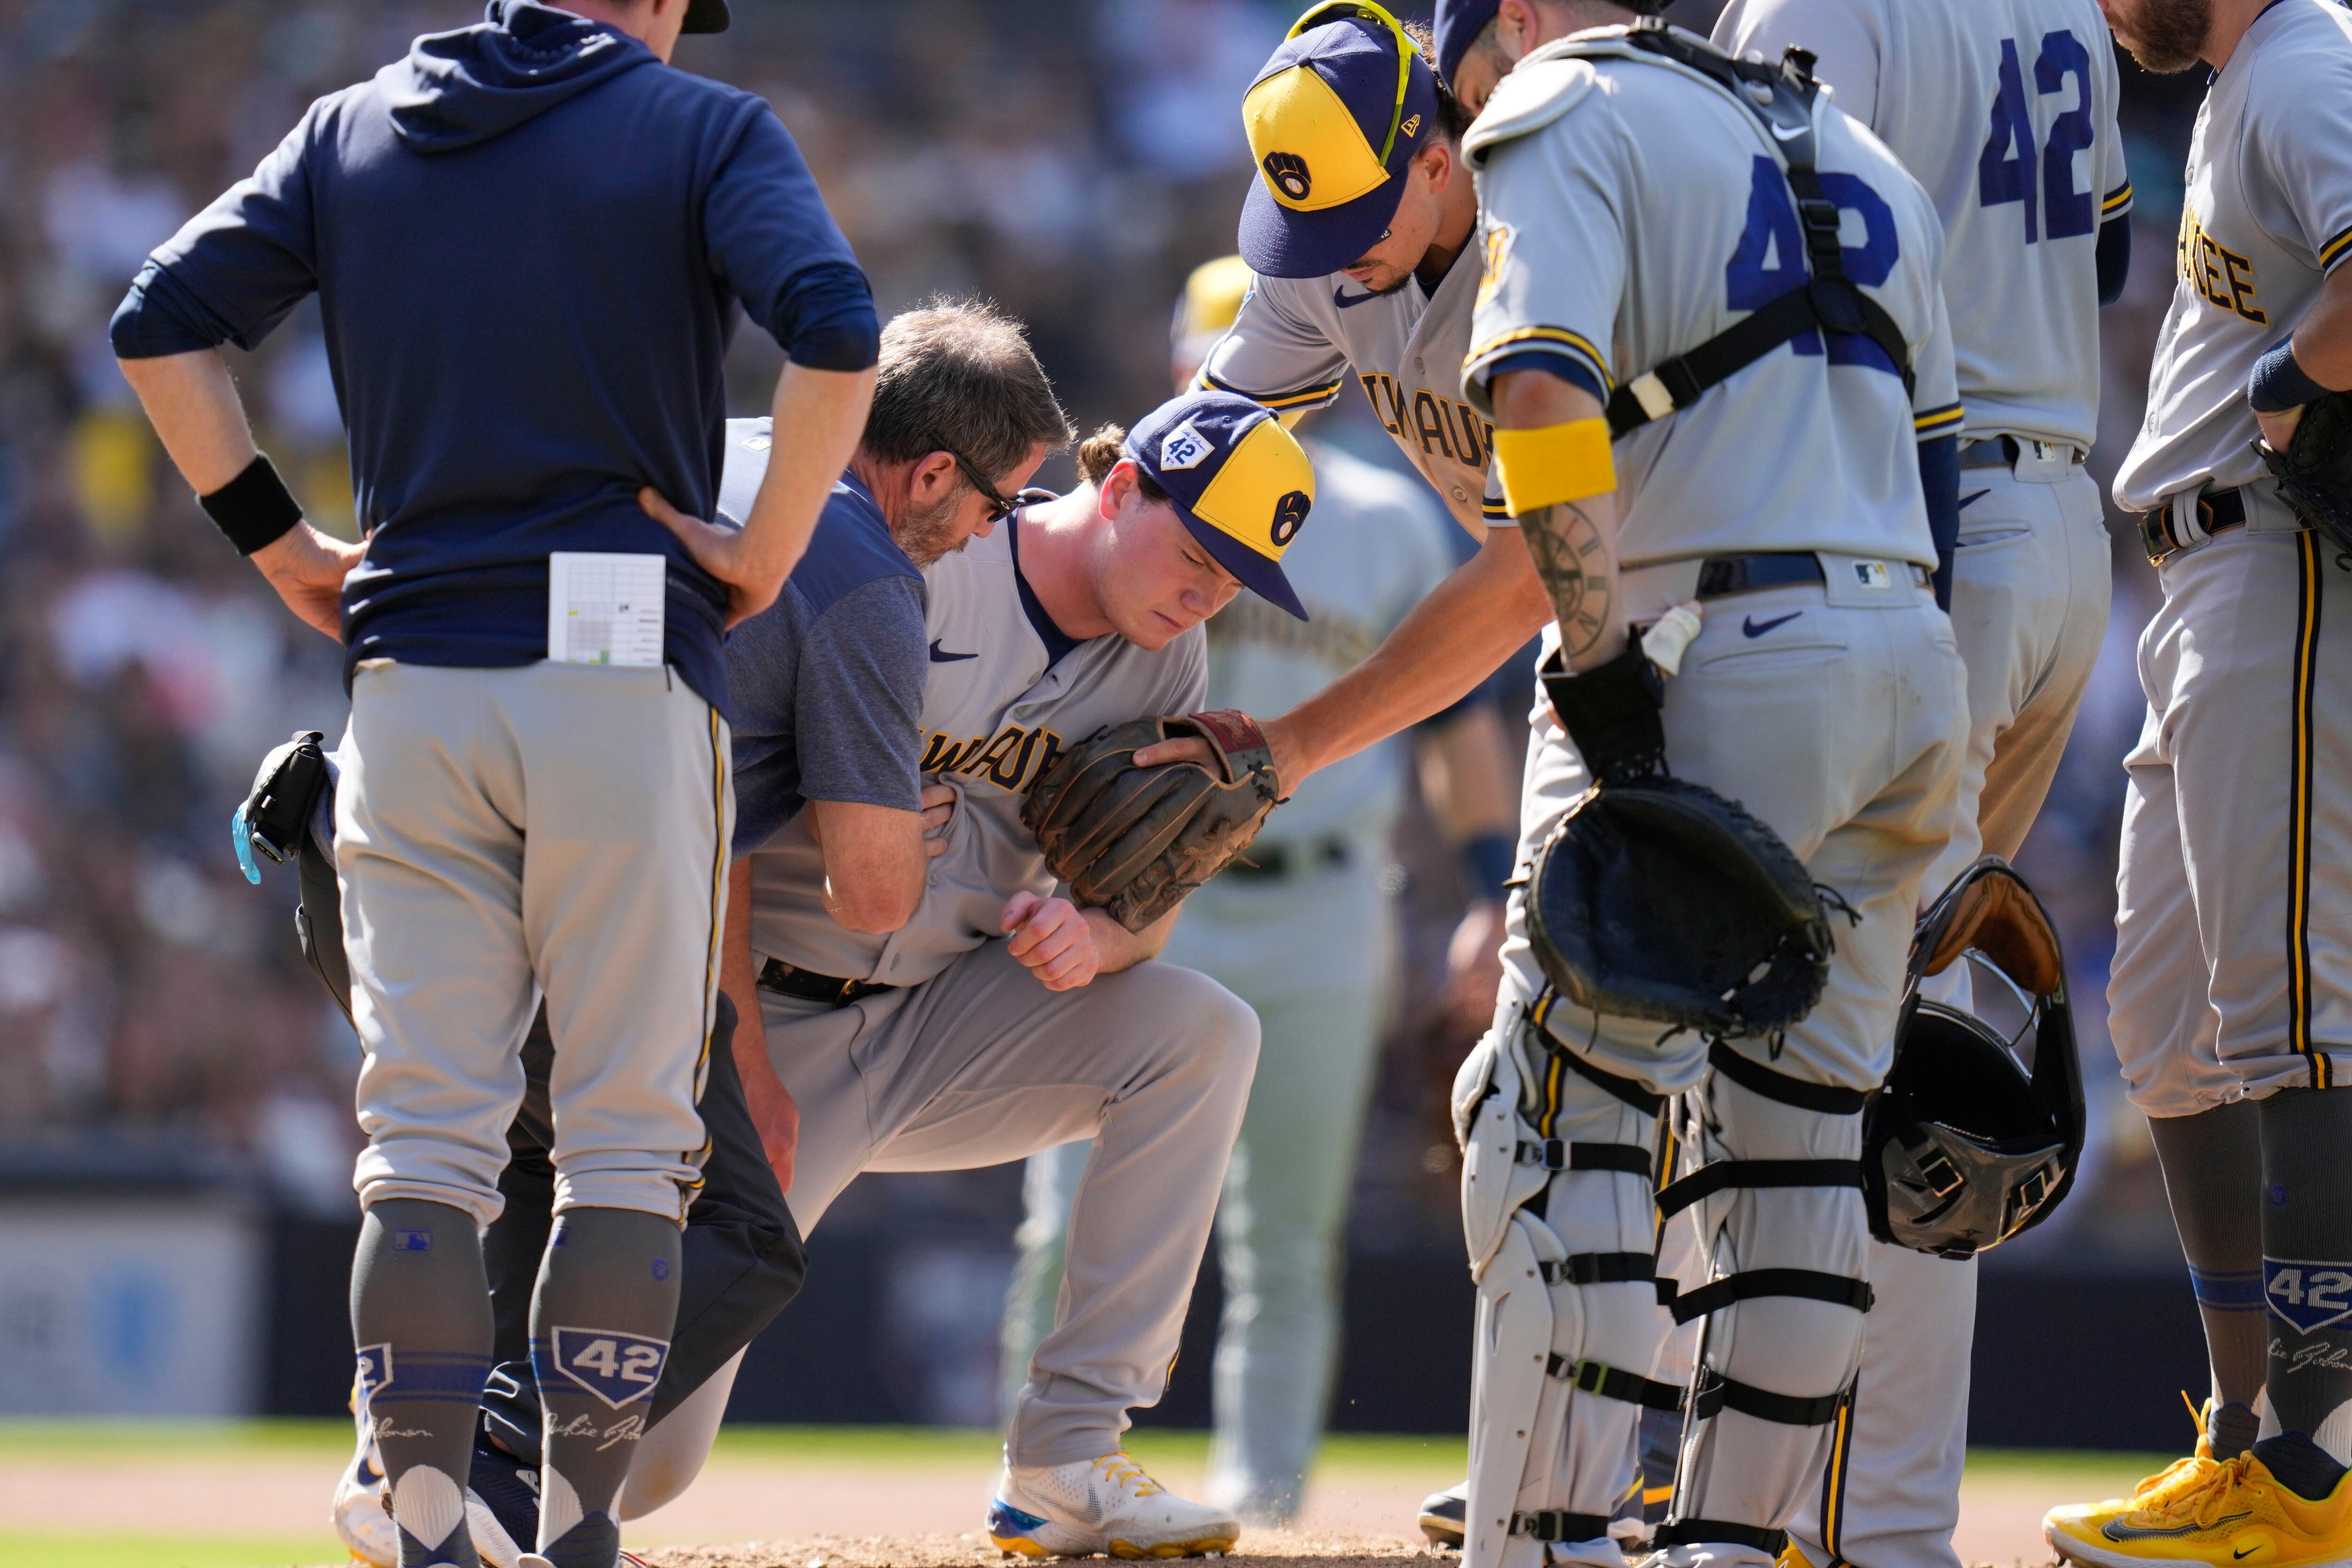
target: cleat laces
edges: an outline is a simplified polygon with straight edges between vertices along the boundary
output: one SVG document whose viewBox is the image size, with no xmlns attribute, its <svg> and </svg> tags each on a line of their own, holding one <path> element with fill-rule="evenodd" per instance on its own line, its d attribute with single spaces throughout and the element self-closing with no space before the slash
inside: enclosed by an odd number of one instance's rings
<svg viewBox="0 0 2352 1568">
<path fill-rule="evenodd" d="M 2242 1455 L 2227 1461 L 2203 1460 L 2203 1471 L 2176 1482 L 2168 1496 L 2135 1511 L 2151 1520 L 2175 1525 L 2191 1524 L 2200 1531 L 2212 1529 L 2221 1521 L 2221 1512 L 2242 1486 L 2248 1484 L 2252 1455 Z"/>
<path fill-rule="evenodd" d="M 1108 1483 L 1138 1498 L 1161 1494 L 1165 1490 L 1121 1448 L 1103 1457 L 1096 1461 L 1095 1468 Z"/>
</svg>

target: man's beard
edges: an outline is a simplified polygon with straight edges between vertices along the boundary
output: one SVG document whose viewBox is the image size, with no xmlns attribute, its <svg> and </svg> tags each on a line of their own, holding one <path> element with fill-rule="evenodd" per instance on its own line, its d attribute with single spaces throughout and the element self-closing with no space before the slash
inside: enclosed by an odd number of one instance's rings
<svg viewBox="0 0 2352 1568">
<path fill-rule="evenodd" d="M 2129 19 L 2133 37 L 2123 40 L 2127 52 L 2145 69 L 2158 75 L 2183 72 L 2199 63 L 2211 22 L 2210 0 L 2137 0 Z"/>
<path fill-rule="evenodd" d="M 918 569 L 927 568 L 949 553 L 960 552 L 969 541 L 969 536 L 957 538 L 954 517 L 964 498 L 961 487 L 944 499 L 921 507 L 911 507 L 893 533 L 902 550 Z"/>
</svg>

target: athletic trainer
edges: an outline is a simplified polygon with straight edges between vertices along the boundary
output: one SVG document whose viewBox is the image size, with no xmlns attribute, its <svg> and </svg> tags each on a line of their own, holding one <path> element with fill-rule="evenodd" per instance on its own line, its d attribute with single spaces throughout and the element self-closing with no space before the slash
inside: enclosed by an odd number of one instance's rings
<svg viewBox="0 0 2352 1568">
<path fill-rule="evenodd" d="M 482 25 L 416 40 L 406 58 L 316 104 L 262 164 L 156 252 L 114 319 L 114 346 L 173 458 L 226 535 L 309 622 L 343 639 L 352 705 L 335 822 L 346 946 L 362 1062 L 353 1326 L 405 1568 L 474 1568 L 464 1497 L 494 1333 L 477 1228 L 494 1219 L 523 1076 L 517 1052 L 543 995 L 551 1035 L 555 1228 L 532 1308 L 531 1349 L 548 1408 L 537 1550 L 558 1568 L 613 1568 L 619 1544 L 612 1507 L 673 1337 L 684 1217 L 706 1139 L 696 1108 L 713 1018 L 731 797 L 722 631 L 774 599 L 864 423 L 877 332 L 867 287 L 790 137 L 758 97 L 667 68 L 680 32 L 726 25 L 715 0 L 494 0 Z M 217 344 L 253 345 L 311 291 L 319 294 L 351 450 L 363 550 L 317 533 L 253 441 Z M 739 307 L 786 350 L 775 415 L 793 434 L 740 530 L 711 528 L 724 435 L 723 351 Z M 646 515 L 641 494 L 685 512 L 677 531 Z"/>
</svg>

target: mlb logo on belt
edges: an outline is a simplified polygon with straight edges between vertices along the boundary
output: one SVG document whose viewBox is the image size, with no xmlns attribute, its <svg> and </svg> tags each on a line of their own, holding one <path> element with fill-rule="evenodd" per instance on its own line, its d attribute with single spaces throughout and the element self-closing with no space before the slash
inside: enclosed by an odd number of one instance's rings
<svg viewBox="0 0 2352 1568">
<path fill-rule="evenodd" d="M 553 1332 L 553 1354 L 558 1373 L 615 1410 L 649 1395 L 659 1381 L 669 1346 L 666 1341 L 614 1331 L 556 1326 Z"/>
<path fill-rule="evenodd" d="M 1865 589 L 1884 590 L 1893 586 L 1893 574 L 1885 562 L 1879 560 L 1862 560 L 1852 563 L 1858 585 Z"/>
<path fill-rule="evenodd" d="M 2265 1259 L 2263 1263 L 2264 1296 L 2271 1314 L 2306 1335 L 2352 1318 L 2352 1264 Z"/>
</svg>

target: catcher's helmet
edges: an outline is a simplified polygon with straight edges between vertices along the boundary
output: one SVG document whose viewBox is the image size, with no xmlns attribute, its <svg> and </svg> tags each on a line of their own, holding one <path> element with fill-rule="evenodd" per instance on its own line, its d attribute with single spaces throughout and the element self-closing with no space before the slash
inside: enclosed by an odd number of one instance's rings
<svg viewBox="0 0 2352 1568">
<path fill-rule="evenodd" d="M 2071 1187 L 2084 1140 L 2085 1111 L 2061 949 L 2046 912 L 2022 879 L 2000 857 L 1987 855 L 1964 871 L 1921 920 L 1915 939 L 1888 1079 L 1866 1103 L 1864 1130 L 1864 1197 L 1872 1233 L 1880 1240 L 1948 1258 L 1972 1257 L 2030 1228 L 2052 1212 Z M 2002 975 L 2028 1009 L 2014 1040 L 1967 1011 L 1919 997 L 1920 981 L 1966 956 Z M 2028 1029 L 2033 1031 L 2033 1062 L 2030 1073 L 2012 1051 Z"/>
</svg>

